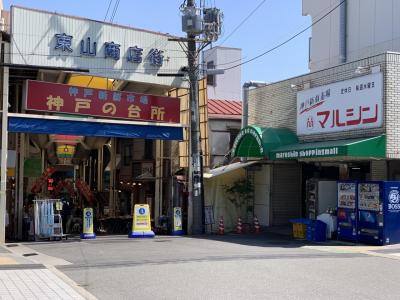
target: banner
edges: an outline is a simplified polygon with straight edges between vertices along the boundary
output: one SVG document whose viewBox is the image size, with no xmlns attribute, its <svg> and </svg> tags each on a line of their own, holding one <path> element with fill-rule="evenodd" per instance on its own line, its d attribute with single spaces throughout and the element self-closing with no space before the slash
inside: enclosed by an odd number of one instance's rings
<svg viewBox="0 0 400 300">
<path fill-rule="evenodd" d="M 45 82 L 40 81 L 28 80 L 26 86 L 26 109 L 28 110 L 80 115 L 95 116 L 104 118 L 123 119 L 134 121 L 141 121 L 171 123 L 180 124 L 180 102 L 179 98 L 143 94 L 128 92 L 105 90 Z"/>
<path fill-rule="evenodd" d="M 84 239 L 92 239 L 96 238 L 96 236 L 94 232 L 93 219 L 93 209 L 91 208 L 84 208 L 83 213 L 83 233 L 82 231 L 81 238 Z"/>
<path fill-rule="evenodd" d="M 134 212 L 132 228 L 132 232 L 129 233 L 128 237 L 132 238 L 147 237 L 154 237 L 154 233 L 151 229 L 151 222 L 149 205 L 147 204 L 135 204 L 134 208 Z"/>
<path fill-rule="evenodd" d="M 383 77 L 382 73 L 374 73 L 369 75 L 314 88 L 308 89 L 298 92 L 297 97 L 297 135 L 307 135 L 354 130 L 373 128 L 378 128 L 383 126 Z"/>
</svg>

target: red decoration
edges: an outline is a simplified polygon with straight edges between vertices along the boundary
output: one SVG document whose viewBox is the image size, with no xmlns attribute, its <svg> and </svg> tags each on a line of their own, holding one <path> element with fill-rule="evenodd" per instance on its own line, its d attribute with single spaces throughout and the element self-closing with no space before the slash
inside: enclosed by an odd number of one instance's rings
<svg viewBox="0 0 400 300">
<path fill-rule="evenodd" d="M 55 168 L 51 167 L 50 167 L 46 169 L 38 179 L 37 177 L 37 179 L 33 185 L 31 191 L 33 193 L 38 193 L 42 190 L 42 186 L 46 183 L 50 176 L 55 172 Z"/>
<path fill-rule="evenodd" d="M 76 182 L 76 186 L 78 189 L 89 203 L 93 202 L 93 197 L 94 199 L 92 192 L 86 182 L 79 179 L 77 179 Z"/>
</svg>

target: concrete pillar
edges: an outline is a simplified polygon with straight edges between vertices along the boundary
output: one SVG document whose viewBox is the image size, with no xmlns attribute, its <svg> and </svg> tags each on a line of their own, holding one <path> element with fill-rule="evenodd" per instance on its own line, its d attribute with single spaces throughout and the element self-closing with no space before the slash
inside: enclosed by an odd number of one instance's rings
<svg viewBox="0 0 400 300">
<path fill-rule="evenodd" d="M 163 198 L 162 200 L 163 190 L 163 185 L 162 180 L 163 176 L 162 172 L 163 152 L 163 141 L 161 140 L 156 140 L 156 156 L 155 163 L 156 161 L 155 172 L 155 201 L 154 216 L 155 224 L 159 226 L 159 216 L 161 215 L 162 211 L 162 206 Z"/>
<path fill-rule="evenodd" d="M 97 168 L 97 189 L 98 191 L 102 191 L 103 189 L 103 174 L 104 176 L 103 167 L 104 149 L 105 148 L 101 147 L 98 149 Z M 91 176 L 91 171 L 90 169 L 90 175 L 88 176 Z"/>
<path fill-rule="evenodd" d="M 110 161 L 110 185 L 109 204 L 110 214 L 111 216 L 115 216 L 115 179 L 116 157 L 116 140 L 115 138 L 111 138 L 110 145 L 111 143 L 110 152 L 111 150 Z"/>
<path fill-rule="evenodd" d="M 28 135 L 23 133 L 19 133 L 21 134 L 17 134 L 19 142 L 17 145 L 17 153 L 19 154 L 19 158 L 17 163 L 16 182 L 16 200 L 17 202 L 16 209 L 18 216 L 17 236 L 20 241 L 23 236 L 22 228 L 23 226 L 23 213 L 24 191 L 24 171 L 25 151 L 26 147 L 30 145 L 27 142 Z"/>
<path fill-rule="evenodd" d="M 9 87 L 9 67 L 3 67 L 2 94 L 2 125 L 1 148 L 1 170 L 0 199 L 0 244 L 5 244 L 5 228 L 6 206 L 6 200 L 7 178 L 7 163 L 8 141 L 8 109 Z M 2 43 L 2 49 L 4 57 L 6 56 L 5 52 L 9 53 L 9 47 L 7 43 Z"/>
</svg>

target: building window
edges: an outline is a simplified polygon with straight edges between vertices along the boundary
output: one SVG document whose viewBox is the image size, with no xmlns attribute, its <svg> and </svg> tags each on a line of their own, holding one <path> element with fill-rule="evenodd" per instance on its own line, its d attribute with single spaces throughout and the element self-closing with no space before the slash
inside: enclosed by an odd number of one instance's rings
<svg viewBox="0 0 400 300">
<path fill-rule="evenodd" d="M 215 75 L 207 75 L 207 85 L 215 86 Z M 214 63 L 213 61 L 209 61 L 208 63 L 207 61 L 207 70 L 210 69 L 215 69 Z"/>
<path fill-rule="evenodd" d="M 309 54 L 308 61 L 311 62 L 311 51 L 312 41 L 312 37 L 309 37 L 309 46 L 308 44 L 309 50 Z"/>
<path fill-rule="evenodd" d="M 153 158 L 153 140 L 147 140 L 146 138 L 144 148 L 144 159 L 147 159 L 152 160 Z"/>
<path fill-rule="evenodd" d="M 240 131 L 240 129 L 229 129 L 230 137 L 229 148 L 232 149 L 233 145 L 234 142 L 236 138 Z"/>
<path fill-rule="evenodd" d="M 129 144 L 127 144 L 123 146 L 123 160 L 124 166 L 129 166 L 131 164 L 132 158 L 132 153 L 131 148 L 133 147 Z"/>
</svg>

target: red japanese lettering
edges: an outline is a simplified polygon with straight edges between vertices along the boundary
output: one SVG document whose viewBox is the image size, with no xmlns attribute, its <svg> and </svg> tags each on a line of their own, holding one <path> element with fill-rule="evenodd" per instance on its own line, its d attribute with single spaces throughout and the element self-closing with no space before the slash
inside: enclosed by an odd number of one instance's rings
<svg viewBox="0 0 400 300">
<path fill-rule="evenodd" d="M 330 111 L 320 111 L 322 112 L 317 112 L 317 114 L 318 118 L 320 116 L 324 116 L 323 120 L 321 121 L 317 121 L 320 123 L 321 127 L 321 128 L 325 128 L 326 122 L 327 122 L 330 115 Z"/>
</svg>

